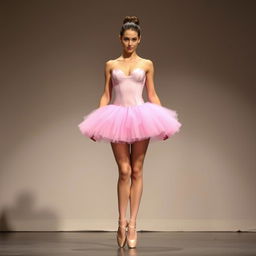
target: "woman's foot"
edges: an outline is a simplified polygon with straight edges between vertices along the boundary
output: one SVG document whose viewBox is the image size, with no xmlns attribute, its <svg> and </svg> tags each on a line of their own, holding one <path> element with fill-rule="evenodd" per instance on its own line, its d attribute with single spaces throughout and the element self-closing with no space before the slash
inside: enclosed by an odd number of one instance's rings
<svg viewBox="0 0 256 256">
<path fill-rule="evenodd" d="M 117 242 L 119 247 L 124 247 L 126 243 L 127 238 L 126 229 L 128 225 L 128 221 L 125 219 L 123 220 L 119 219 L 118 222 L 117 238 Z"/>
<path fill-rule="evenodd" d="M 128 226 L 127 239 L 128 247 L 131 248 L 135 248 L 137 243 L 137 236 L 136 225 L 136 221 L 131 219 L 130 220 Z"/>
</svg>

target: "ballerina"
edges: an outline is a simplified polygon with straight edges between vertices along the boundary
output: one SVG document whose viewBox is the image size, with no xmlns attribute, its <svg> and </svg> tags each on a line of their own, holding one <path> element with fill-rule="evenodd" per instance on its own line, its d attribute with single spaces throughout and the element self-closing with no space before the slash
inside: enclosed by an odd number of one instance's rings
<svg viewBox="0 0 256 256">
<path fill-rule="evenodd" d="M 78 126 L 82 134 L 95 141 L 109 142 L 111 146 L 118 167 L 119 177 L 117 186 L 119 218 L 118 221 L 117 240 L 119 247 L 124 247 L 127 242 L 129 248 L 135 248 L 137 244 L 137 240 L 136 221 L 143 190 L 143 165 L 147 150 L 150 141 L 158 141 L 168 139 L 180 130 L 181 124 L 178 120 L 176 111 L 162 106 L 159 98 L 154 87 L 154 65 L 152 61 L 141 57 L 137 55 L 136 50 L 141 41 L 141 29 L 139 23 L 139 19 L 135 16 L 126 16 L 123 21 L 119 37 L 123 50 L 121 56 L 116 59 L 108 60 L 105 64 L 105 85 L 104 92 L 99 103 L 99 107 L 85 116 L 83 121 Z M 150 101 L 145 102 L 142 96 L 143 89 L 146 84 L 148 100 Z M 126 218 L 126 214 L 128 202 L 130 200 L 130 217 L 129 222 Z"/>
</svg>

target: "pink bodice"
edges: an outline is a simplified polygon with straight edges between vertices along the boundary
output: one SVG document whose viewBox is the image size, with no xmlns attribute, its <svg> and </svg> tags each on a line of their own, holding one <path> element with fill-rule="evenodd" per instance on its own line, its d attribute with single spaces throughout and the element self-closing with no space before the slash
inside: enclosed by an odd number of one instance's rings
<svg viewBox="0 0 256 256">
<path fill-rule="evenodd" d="M 144 100 L 142 96 L 144 86 L 146 77 L 144 69 L 140 68 L 135 68 L 131 73 L 130 75 L 126 75 L 121 69 L 113 69 L 111 75 L 112 82 L 113 88 L 112 87 L 113 98 L 113 102 L 112 104 L 125 106 L 138 105 L 143 104 Z"/>
</svg>

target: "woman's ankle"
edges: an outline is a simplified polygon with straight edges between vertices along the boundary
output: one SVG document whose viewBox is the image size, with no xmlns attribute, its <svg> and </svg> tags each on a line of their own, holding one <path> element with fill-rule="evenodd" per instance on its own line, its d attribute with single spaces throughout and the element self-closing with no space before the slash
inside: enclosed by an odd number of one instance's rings
<svg viewBox="0 0 256 256">
<path fill-rule="evenodd" d="M 129 221 L 129 223 L 134 224 L 136 224 L 136 219 L 134 218 L 130 218 Z"/>
</svg>

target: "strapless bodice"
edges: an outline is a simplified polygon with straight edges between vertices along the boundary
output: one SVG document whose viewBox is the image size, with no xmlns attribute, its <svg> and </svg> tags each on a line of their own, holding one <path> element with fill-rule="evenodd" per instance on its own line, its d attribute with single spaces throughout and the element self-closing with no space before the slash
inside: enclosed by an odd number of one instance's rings
<svg viewBox="0 0 256 256">
<path fill-rule="evenodd" d="M 126 75 L 121 69 L 113 69 L 111 73 L 111 78 L 113 87 L 112 88 L 113 98 L 113 102 L 112 104 L 125 106 L 138 105 L 143 104 L 144 102 L 142 95 L 146 77 L 145 70 L 141 68 L 135 68 L 131 73 L 130 75 Z"/>
</svg>

